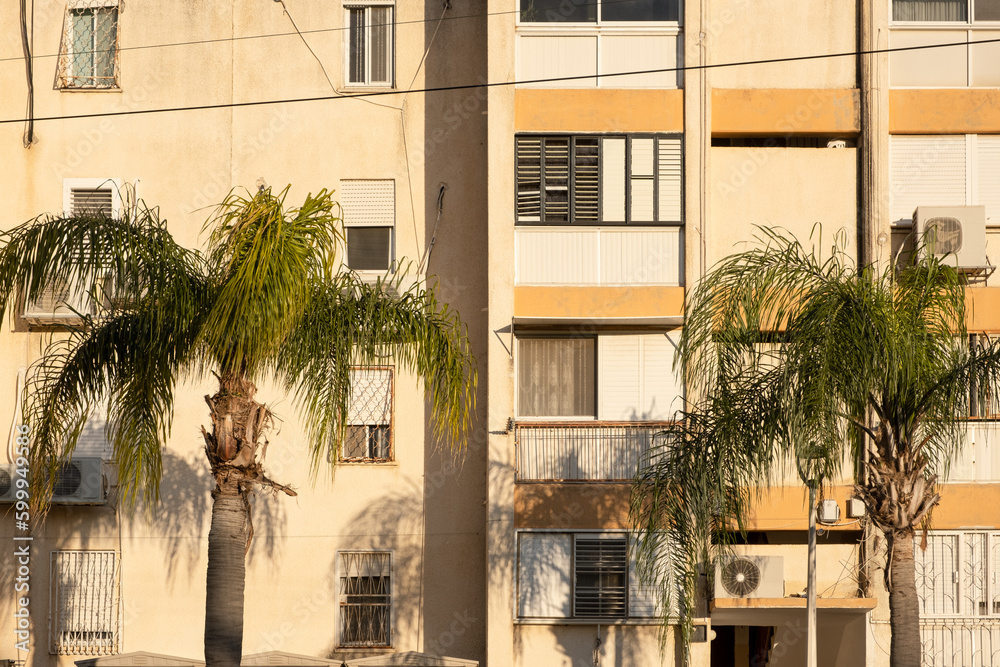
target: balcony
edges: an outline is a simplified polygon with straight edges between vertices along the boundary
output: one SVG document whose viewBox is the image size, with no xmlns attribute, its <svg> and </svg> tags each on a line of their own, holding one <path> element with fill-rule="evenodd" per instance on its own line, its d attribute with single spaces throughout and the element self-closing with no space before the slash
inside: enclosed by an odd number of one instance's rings
<svg viewBox="0 0 1000 667">
<path fill-rule="evenodd" d="M 1000 482 L 1000 421 L 982 420 L 969 420 L 960 452 L 952 462 L 949 475 L 945 481 L 950 482 Z"/>
<path fill-rule="evenodd" d="M 515 427 L 516 482 L 550 481 L 631 481 L 641 463 L 647 460 L 655 437 L 669 422 L 618 422 L 597 421 L 593 422 L 518 422 Z"/>
</svg>

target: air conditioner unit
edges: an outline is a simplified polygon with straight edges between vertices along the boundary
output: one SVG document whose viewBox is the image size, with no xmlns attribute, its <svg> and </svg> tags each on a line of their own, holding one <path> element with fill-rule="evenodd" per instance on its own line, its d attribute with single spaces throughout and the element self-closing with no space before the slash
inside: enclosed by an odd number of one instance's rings
<svg viewBox="0 0 1000 667">
<path fill-rule="evenodd" d="M 0 503 L 11 503 L 15 502 L 15 480 L 16 470 L 14 464 L 4 464 L 0 466 Z"/>
<path fill-rule="evenodd" d="M 105 484 L 102 459 L 95 457 L 79 457 L 71 460 L 63 464 L 59 469 L 51 501 L 54 504 L 104 504 L 106 500 L 104 492 Z"/>
<path fill-rule="evenodd" d="M 784 598 L 784 579 L 783 556 L 760 556 L 740 555 L 722 558 L 717 566 L 715 576 L 715 598 L 741 599 L 754 598 Z"/>
<path fill-rule="evenodd" d="M 29 325 L 42 326 L 68 326 L 79 325 L 83 323 L 83 316 L 90 314 L 90 298 L 88 292 L 80 286 L 66 282 L 47 285 L 35 300 L 25 302 L 24 311 L 24 318 Z"/>
<path fill-rule="evenodd" d="M 915 209 L 913 216 L 913 228 L 916 233 L 918 243 L 923 243 L 927 251 L 942 259 L 943 263 L 961 269 L 978 269 L 987 266 L 986 257 L 985 206 L 954 206 L 948 207 L 920 206 Z"/>
</svg>

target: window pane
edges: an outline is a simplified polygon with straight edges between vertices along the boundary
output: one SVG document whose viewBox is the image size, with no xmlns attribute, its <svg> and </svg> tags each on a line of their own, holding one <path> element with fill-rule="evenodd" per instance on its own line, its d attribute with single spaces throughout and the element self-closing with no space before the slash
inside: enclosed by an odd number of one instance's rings
<svg viewBox="0 0 1000 667">
<path fill-rule="evenodd" d="M 518 351 L 519 414 L 526 416 L 582 416 L 593 417 L 595 413 L 595 339 L 520 339 Z"/>
<path fill-rule="evenodd" d="M 365 83 L 365 9 L 361 8 L 349 9 L 349 18 L 348 83 Z"/>
<path fill-rule="evenodd" d="M 97 78 L 96 85 L 112 86 L 114 82 L 114 71 L 117 24 L 117 9 L 106 8 L 94 10 L 95 54 L 95 74 Z"/>
<path fill-rule="evenodd" d="M 574 152 L 574 222 L 581 223 L 597 223 L 599 215 L 599 138 L 580 138 L 575 139 Z"/>
<path fill-rule="evenodd" d="M 521 22 L 596 22 L 596 0 L 520 0 Z"/>
<path fill-rule="evenodd" d="M 979 21 L 1000 21 L 1000 0 L 975 0 L 974 5 L 974 20 Z"/>
<path fill-rule="evenodd" d="M 75 80 L 75 85 L 93 85 L 94 61 L 94 17 L 93 10 L 82 9 L 72 11 L 72 42 L 70 49 L 72 54 L 71 75 Z"/>
<path fill-rule="evenodd" d="M 625 617 L 626 607 L 627 547 L 625 539 L 576 539 L 574 603 L 576 617 Z"/>
<path fill-rule="evenodd" d="M 391 14 L 391 7 L 372 7 L 371 12 L 371 79 L 369 83 L 379 82 L 384 83 L 389 81 L 390 77 L 389 66 L 391 54 L 390 42 Z"/>
<path fill-rule="evenodd" d="M 678 21 L 679 13 L 679 0 L 613 0 L 602 3 L 602 21 Z"/>
<path fill-rule="evenodd" d="M 367 228 L 352 228 L 347 228 L 347 250 L 348 266 L 355 271 L 387 271 L 390 267 L 391 229 L 383 227 Z"/>
<path fill-rule="evenodd" d="M 968 21 L 967 0 L 893 0 L 893 21 Z"/>
</svg>

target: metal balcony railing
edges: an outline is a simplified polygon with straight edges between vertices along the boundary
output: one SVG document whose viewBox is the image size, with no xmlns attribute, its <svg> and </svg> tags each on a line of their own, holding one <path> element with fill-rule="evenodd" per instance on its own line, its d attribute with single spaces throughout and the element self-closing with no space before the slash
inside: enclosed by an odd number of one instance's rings
<svg viewBox="0 0 1000 667">
<path fill-rule="evenodd" d="M 669 422 L 520 422 L 515 424 L 516 481 L 631 481 L 640 465 L 647 461 L 654 439 Z"/>
</svg>

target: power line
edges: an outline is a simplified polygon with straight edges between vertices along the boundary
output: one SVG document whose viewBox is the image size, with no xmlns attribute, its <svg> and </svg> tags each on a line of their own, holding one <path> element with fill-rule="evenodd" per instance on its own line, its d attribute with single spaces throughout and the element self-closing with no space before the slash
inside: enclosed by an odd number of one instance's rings
<svg viewBox="0 0 1000 667">
<path fill-rule="evenodd" d="M 969 41 L 902 47 L 799 56 L 668 68 L 661 68 L 601 74 L 593 74 L 514 81 L 475 83 L 407 90 L 376 91 L 346 95 L 334 95 L 198 105 L 149 109 L 38 117 L 33 118 L 34 122 L 112 117 L 188 111 L 197 111 L 323 101 L 342 99 L 365 98 L 413 93 L 429 93 L 520 85 L 548 83 L 649 74 L 692 71 L 730 67 L 804 61 L 908 51 L 998 43 L 1000 38 L 987 40 Z M 0 124 L 21 123 L 27 122 L 27 118 L 0 119 Z"/>
</svg>

